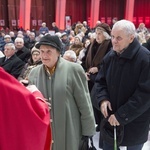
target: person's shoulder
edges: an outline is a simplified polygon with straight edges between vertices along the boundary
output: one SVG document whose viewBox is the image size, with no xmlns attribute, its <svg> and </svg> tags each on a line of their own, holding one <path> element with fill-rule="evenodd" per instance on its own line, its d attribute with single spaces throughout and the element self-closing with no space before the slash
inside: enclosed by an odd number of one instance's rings
<svg viewBox="0 0 150 150">
<path fill-rule="evenodd" d="M 36 71 L 42 69 L 44 67 L 43 64 L 40 64 L 38 65 L 32 69 L 32 70 Z"/>
<path fill-rule="evenodd" d="M 150 52 L 147 47 L 146 48 L 144 43 L 143 46 L 142 44 L 139 50 L 139 52 L 144 54 L 149 55 L 150 53 Z"/>
<path fill-rule="evenodd" d="M 108 52 L 108 54 L 107 52 L 103 59 L 105 60 L 109 59 L 115 55 L 115 53 L 113 49 L 111 47 L 109 51 Z"/>
<path fill-rule="evenodd" d="M 31 52 L 28 48 L 24 46 L 23 49 L 25 51 L 29 53 L 30 52 L 31 54 Z"/>
<path fill-rule="evenodd" d="M 142 46 L 141 47 L 139 51 L 139 54 L 140 58 L 146 59 L 146 58 L 150 59 L 150 52 L 146 47 Z"/>
<path fill-rule="evenodd" d="M 16 61 L 25 65 L 25 62 L 20 59 L 17 55 L 13 55 L 13 56 Z"/>
<path fill-rule="evenodd" d="M 39 71 L 43 69 L 43 64 L 40 64 L 36 66 L 37 67 L 32 68 L 30 74 L 31 74 L 34 75 L 32 74 L 38 75 Z"/>
<path fill-rule="evenodd" d="M 63 63 L 64 67 L 67 67 L 71 72 L 71 70 L 74 71 L 82 70 L 83 69 L 81 65 L 77 63 L 68 61 L 62 58 L 61 60 Z"/>
</svg>

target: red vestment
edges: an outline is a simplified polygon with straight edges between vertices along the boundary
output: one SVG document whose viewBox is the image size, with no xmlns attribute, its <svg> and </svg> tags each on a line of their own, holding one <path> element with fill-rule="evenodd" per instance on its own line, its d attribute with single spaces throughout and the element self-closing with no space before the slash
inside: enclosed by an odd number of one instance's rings
<svg viewBox="0 0 150 150">
<path fill-rule="evenodd" d="M 50 116 L 48 108 L 48 107 L 45 102 L 44 102 L 40 99 L 44 99 L 42 95 L 39 91 L 32 93 L 29 91 L 22 85 L 13 77 L 7 73 L 1 68 L 0 69 L 0 150 L 50 150 L 51 142 L 51 137 Z"/>
</svg>

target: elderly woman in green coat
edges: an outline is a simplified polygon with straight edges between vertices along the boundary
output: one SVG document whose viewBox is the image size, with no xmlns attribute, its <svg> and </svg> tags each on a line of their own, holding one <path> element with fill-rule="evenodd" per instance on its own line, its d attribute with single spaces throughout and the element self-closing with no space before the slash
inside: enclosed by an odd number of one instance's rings
<svg viewBox="0 0 150 150">
<path fill-rule="evenodd" d="M 32 70 L 29 76 L 29 80 L 30 84 L 35 84 L 37 87 L 43 94 L 50 104 L 51 119 L 52 131 L 52 136 L 53 140 L 52 149 L 55 150 L 78 150 L 80 141 L 82 136 L 93 136 L 95 133 L 95 122 L 93 114 L 93 111 L 90 98 L 88 89 L 87 82 L 84 71 L 79 64 L 73 63 L 63 59 L 60 55 L 61 47 L 61 42 L 57 36 L 52 36 L 48 35 L 44 36 L 36 46 L 40 51 L 41 59 L 43 64 L 38 66 Z"/>
</svg>

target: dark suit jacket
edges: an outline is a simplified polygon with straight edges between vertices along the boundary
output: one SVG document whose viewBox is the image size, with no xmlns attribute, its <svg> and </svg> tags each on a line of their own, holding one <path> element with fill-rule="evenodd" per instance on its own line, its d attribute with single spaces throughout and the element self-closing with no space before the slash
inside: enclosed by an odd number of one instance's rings
<svg viewBox="0 0 150 150">
<path fill-rule="evenodd" d="M 0 58 L 0 66 L 4 68 L 4 70 L 16 78 L 18 78 L 18 77 L 20 74 L 25 64 L 25 63 L 14 54 L 14 55 L 7 60 L 5 62 L 5 58 L 7 57 L 4 57 Z"/>
<path fill-rule="evenodd" d="M 31 57 L 31 53 L 29 49 L 27 49 L 24 45 L 24 47 L 16 52 L 16 54 L 20 59 L 26 63 L 27 63 L 28 59 Z"/>
</svg>

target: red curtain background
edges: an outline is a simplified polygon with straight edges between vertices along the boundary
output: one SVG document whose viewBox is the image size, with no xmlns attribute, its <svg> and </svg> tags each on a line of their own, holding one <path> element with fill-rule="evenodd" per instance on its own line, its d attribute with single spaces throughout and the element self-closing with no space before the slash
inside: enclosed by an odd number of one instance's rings
<svg viewBox="0 0 150 150">
<path fill-rule="evenodd" d="M 33 28 L 37 29 L 39 28 L 38 24 L 38 20 L 41 20 L 46 22 L 48 27 L 51 28 L 51 23 L 56 20 L 55 19 L 56 4 L 56 0 L 32 0 L 31 3 L 31 29 Z M 111 24 L 112 18 L 117 17 L 115 18 L 122 19 L 125 17 L 126 0 L 100 0 L 100 9 L 98 13 L 99 13 L 99 20 L 106 23 Z M 71 18 L 71 23 L 74 23 L 78 21 L 82 21 L 86 20 L 86 21 L 90 22 L 91 0 L 66 0 L 66 16 L 70 16 Z M 5 27 L 9 27 L 12 28 L 12 20 L 16 20 L 17 21 L 19 17 L 19 8 L 20 0 L 0 0 L 0 9 L 1 7 L 0 20 L 5 20 Z M 144 22 L 147 28 L 150 28 L 150 0 L 135 0 L 134 15 L 133 21 L 135 24 L 137 28 L 140 22 Z M 38 25 L 34 26 L 33 26 L 32 20 L 36 20 Z M 65 22 L 65 17 L 64 20 Z"/>
<path fill-rule="evenodd" d="M 138 26 L 141 22 L 144 22 L 147 28 L 150 28 L 150 0 L 135 0 L 134 16 L 134 22 L 137 28 Z"/>
</svg>

